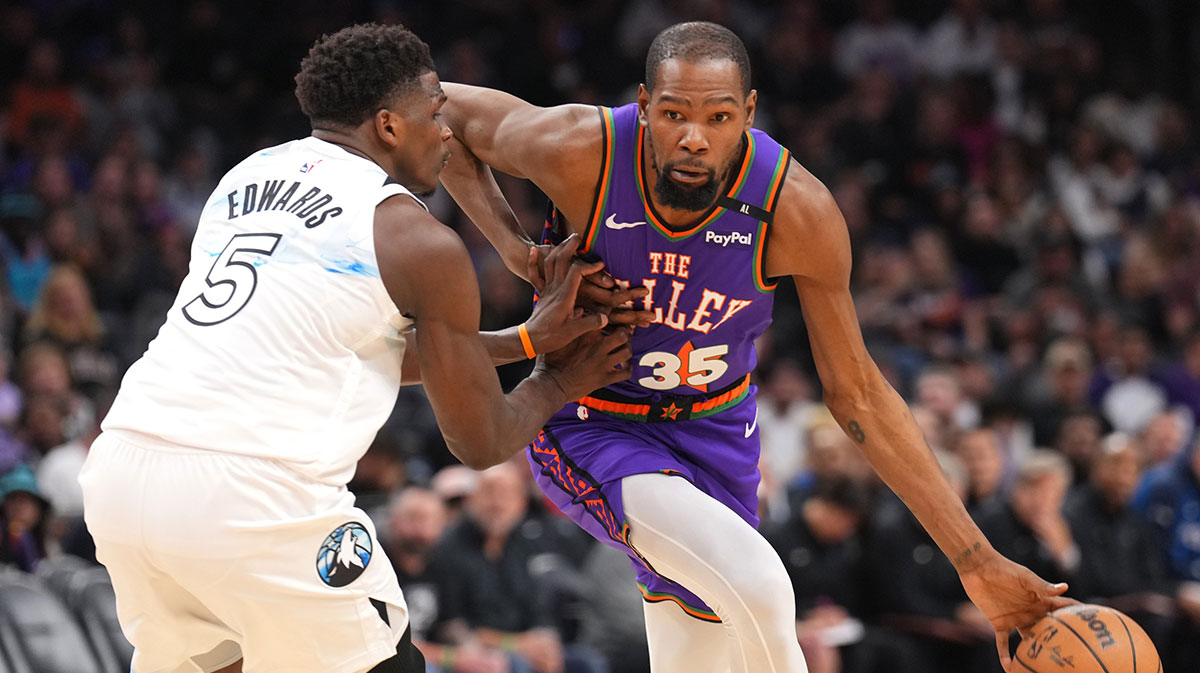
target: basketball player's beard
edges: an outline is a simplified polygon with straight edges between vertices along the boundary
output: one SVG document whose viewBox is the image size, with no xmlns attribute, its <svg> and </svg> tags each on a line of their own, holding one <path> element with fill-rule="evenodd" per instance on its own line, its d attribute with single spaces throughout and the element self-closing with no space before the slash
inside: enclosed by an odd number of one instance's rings
<svg viewBox="0 0 1200 673">
<path fill-rule="evenodd" d="M 704 211 L 711 207 L 715 202 L 718 190 L 723 180 L 718 180 L 714 171 L 707 169 L 708 180 L 699 186 L 691 187 L 685 187 L 676 182 L 669 177 L 670 171 L 682 165 L 679 163 L 665 164 L 658 172 L 658 177 L 655 186 L 655 193 L 663 206 L 675 209 L 696 212 Z M 700 168 L 697 166 L 686 166 L 690 168 Z"/>
</svg>

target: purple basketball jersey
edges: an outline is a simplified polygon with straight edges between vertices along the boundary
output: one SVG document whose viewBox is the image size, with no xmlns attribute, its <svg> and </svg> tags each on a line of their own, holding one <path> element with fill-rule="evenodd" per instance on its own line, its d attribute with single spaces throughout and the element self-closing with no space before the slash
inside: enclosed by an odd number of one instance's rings
<svg viewBox="0 0 1200 673">
<path fill-rule="evenodd" d="M 655 324 L 635 331 L 632 342 L 635 369 L 629 380 L 610 387 L 617 394 L 638 397 L 659 393 L 694 395 L 721 389 L 752 372 L 757 362 L 753 343 L 771 321 L 774 284 L 768 284 L 762 275 L 767 227 L 761 216 L 774 208 L 789 156 L 787 151 L 765 134 L 754 129 L 745 134 L 744 151 L 731 165 L 732 183 L 719 203 L 697 217 L 692 227 L 679 231 L 666 227 L 647 198 L 652 186 L 644 172 L 643 152 L 648 151 L 645 133 L 637 119 L 636 104 L 602 110 L 606 135 L 606 163 L 591 220 L 587 225 L 582 252 L 598 254 L 619 284 L 648 287 L 650 294 L 634 305 L 654 312 Z"/>
<path fill-rule="evenodd" d="M 618 284 L 650 288 L 650 294 L 634 306 L 655 312 L 654 325 L 635 329 L 632 339 L 634 370 L 630 379 L 570 403 L 551 418 L 528 452 L 538 485 L 565 514 L 598 539 L 629 553 L 647 601 L 672 600 L 696 618 L 713 621 L 718 618 L 698 596 L 657 572 L 630 547 L 618 480 L 632 474 L 657 472 L 684 478 L 756 526 L 759 443 L 754 392 L 748 378 L 756 364 L 754 341 L 770 323 L 774 285 L 764 278 L 766 236 L 791 155 L 760 130 L 746 132 L 742 150 L 731 166 L 732 178 L 714 206 L 680 232 L 666 227 L 646 196 L 649 185 L 642 166 L 647 138 L 637 119 L 637 105 L 600 109 L 604 131 L 604 168 L 580 253 L 600 257 Z M 552 209 L 544 237 L 549 242 L 561 238 L 557 211 Z"/>
</svg>

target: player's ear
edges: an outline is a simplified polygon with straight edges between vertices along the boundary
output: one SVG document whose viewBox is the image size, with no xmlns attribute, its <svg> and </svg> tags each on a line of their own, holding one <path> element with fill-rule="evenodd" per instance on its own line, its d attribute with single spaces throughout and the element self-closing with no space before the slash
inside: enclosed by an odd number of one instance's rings
<svg viewBox="0 0 1200 673">
<path fill-rule="evenodd" d="M 752 89 L 746 98 L 745 105 L 746 116 L 745 129 L 743 130 L 749 130 L 753 125 L 755 116 L 757 97 L 757 91 Z"/>
<path fill-rule="evenodd" d="M 400 144 L 403 136 L 404 122 L 402 117 L 386 108 L 382 108 L 375 113 L 373 119 L 375 131 L 381 142 L 390 147 L 394 147 Z"/>
<path fill-rule="evenodd" d="M 637 101 L 638 107 L 638 116 L 639 124 L 644 127 L 648 122 L 648 107 L 650 100 L 650 94 L 645 85 L 646 84 L 639 84 Z"/>
</svg>

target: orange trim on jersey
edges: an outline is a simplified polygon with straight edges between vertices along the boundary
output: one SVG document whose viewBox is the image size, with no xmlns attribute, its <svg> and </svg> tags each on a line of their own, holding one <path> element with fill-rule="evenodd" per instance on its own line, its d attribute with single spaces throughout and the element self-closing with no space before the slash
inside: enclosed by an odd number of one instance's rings
<svg viewBox="0 0 1200 673">
<path fill-rule="evenodd" d="M 601 107 L 603 155 L 600 178 L 598 184 L 593 210 L 583 237 L 583 244 L 579 252 L 586 253 L 591 251 L 600 228 L 601 219 L 606 208 L 612 179 L 613 159 L 615 148 L 614 122 L 612 108 Z"/>
<path fill-rule="evenodd" d="M 778 281 L 768 284 L 765 269 L 767 248 L 770 223 L 764 221 L 759 223 L 753 275 L 756 287 L 762 292 L 770 292 L 776 289 Z M 782 149 L 767 193 L 768 196 L 763 208 L 773 216 L 775 207 L 783 188 L 790 163 L 790 151 Z"/>
<path fill-rule="evenodd" d="M 748 392 L 751 376 L 747 374 L 730 389 L 715 397 L 691 403 L 687 420 L 693 420 L 702 418 L 722 410 L 733 403 L 740 401 Z M 576 401 L 577 403 L 590 409 L 636 421 L 660 420 L 648 418 L 652 411 L 652 405 L 633 402 L 619 402 L 586 396 Z M 687 400 L 676 400 L 682 403 Z"/>
<path fill-rule="evenodd" d="M 741 396 L 748 390 L 750 382 L 750 378 L 747 374 L 738 386 L 717 397 L 700 402 L 697 402 L 692 405 L 692 417 L 695 418 L 698 413 L 720 406 L 732 400 Z"/>
<path fill-rule="evenodd" d="M 644 160 L 645 130 L 639 129 L 635 155 L 637 182 L 640 195 L 643 201 L 648 219 L 659 233 L 670 239 L 681 239 L 693 235 L 716 219 L 724 212 L 723 208 L 714 205 L 708 214 L 698 223 L 685 231 L 675 231 L 670 229 L 659 220 L 651 205 L 645 181 Z M 747 143 L 738 174 L 727 196 L 731 198 L 735 196 L 748 176 L 749 169 L 753 162 L 756 146 L 753 135 L 748 131 L 743 134 Z"/>
<path fill-rule="evenodd" d="M 704 621 L 711 622 L 720 623 L 721 620 L 714 612 L 703 610 L 689 606 L 680 598 L 671 594 L 655 592 L 650 592 L 642 583 L 638 582 L 637 585 L 645 601 L 653 603 L 668 601 L 674 602 L 689 615 L 693 617 Z"/>
<path fill-rule="evenodd" d="M 589 396 L 584 396 L 577 403 L 592 409 L 603 412 L 625 416 L 636 416 L 645 417 L 649 414 L 651 407 L 647 404 L 633 404 L 614 402 Z"/>
</svg>

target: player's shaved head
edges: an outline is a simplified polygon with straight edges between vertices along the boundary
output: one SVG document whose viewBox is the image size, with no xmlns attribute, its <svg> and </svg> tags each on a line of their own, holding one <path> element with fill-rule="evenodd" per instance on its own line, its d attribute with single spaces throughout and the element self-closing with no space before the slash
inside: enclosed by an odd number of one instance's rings
<svg viewBox="0 0 1200 673">
<path fill-rule="evenodd" d="M 296 95 L 302 110 L 314 127 L 331 124 L 348 127 L 357 126 L 407 91 L 420 89 L 420 76 L 436 70 L 428 45 L 412 32 L 399 25 L 360 24 L 320 37 L 302 61 L 300 71 L 296 76 Z"/>
<path fill-rule="evenodd" d="M 695 63 L 712 60 L 728 60 L 737 65 L 741 79 L 742 95 L 749 95 L 751 88 L 751 68 L 748 53 L 742 40 L 729 29 L 715 23 L 698 21 L 675 24 L 660 32 L 650 45 L 646 61 L 645 84 L 648 91 L 653 93 L 660 65 L 666 60 L 677 59 Z"/>
</svg>

